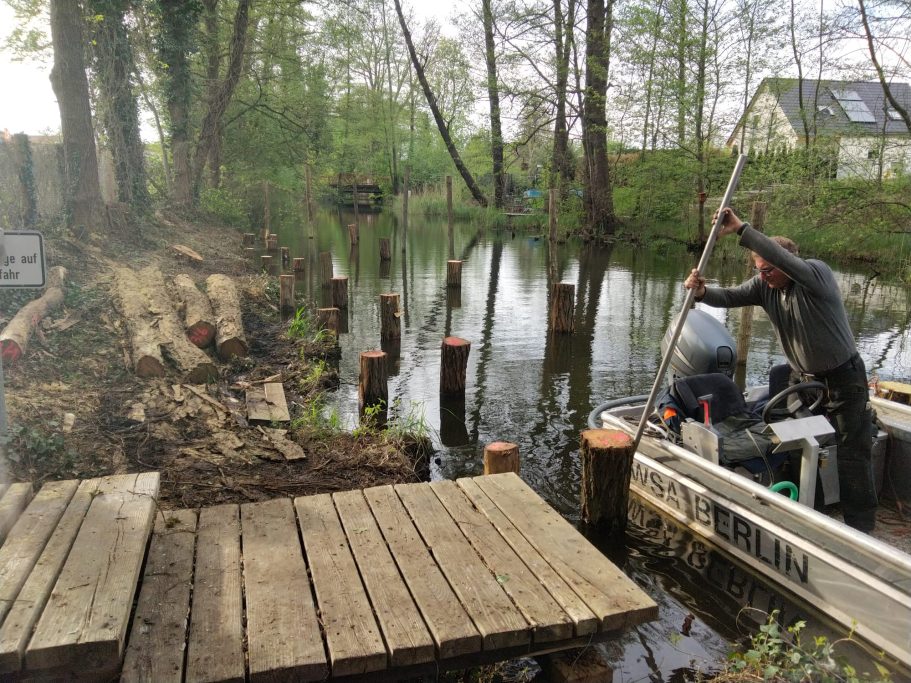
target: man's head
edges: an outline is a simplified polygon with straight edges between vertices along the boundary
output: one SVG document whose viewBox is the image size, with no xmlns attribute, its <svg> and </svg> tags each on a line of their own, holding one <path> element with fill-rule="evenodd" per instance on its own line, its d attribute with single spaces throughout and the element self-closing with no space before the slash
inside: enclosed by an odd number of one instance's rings
<svg viewBox="0 0 911 683">
<path fill-rule="evenodd" d="M 791 283 L 791 279 L 786 274 L 776 267 L 754 252 L 753 257 L 754 265 L 760 277 L 770 288 L 777 289 L 784 289 Z M 787 237 L 779 236 L 773 236 L 769 238 L 791 253 L 797 255 L 798 253 L 798 248 L 797 244 Z"/>
</svg>

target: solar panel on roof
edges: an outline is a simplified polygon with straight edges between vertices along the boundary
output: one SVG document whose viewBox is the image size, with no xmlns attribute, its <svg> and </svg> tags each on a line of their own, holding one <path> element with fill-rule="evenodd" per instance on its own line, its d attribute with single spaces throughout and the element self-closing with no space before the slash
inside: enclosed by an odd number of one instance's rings
<svg viewBox="0 0 911 683">
<path fill-rule="evenodd" d="M 855 91 L 851 90 L 833 90 L 832 94 L 838 102 L 851 122 L 868 123 L 875 123 L 876 119 L 865 103 Z"/>
<path fill-rule="evenodd" d="M 860 97 L 856 91 L 850 90 L 832 90 L 833 97 L 840 102 L 843 101 L 862 101 L 861 97 Z"/>
</svg>

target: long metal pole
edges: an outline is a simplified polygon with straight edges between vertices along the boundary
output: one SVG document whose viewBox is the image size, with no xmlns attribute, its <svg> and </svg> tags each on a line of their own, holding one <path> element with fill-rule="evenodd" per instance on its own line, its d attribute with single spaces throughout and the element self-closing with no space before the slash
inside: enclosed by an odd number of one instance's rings
<svg viewBox="0 0 911 683">
<path fill-rule="evenodd" d="M 664 383 L 664 378 L 689 312 L 695 301 L 695 289 L 688 289 L 683 308 L 676 322 L 670 342 L 663 358 L 641 417 L 633 443 L 633 452 L 637 449 L 646 425 L 651 414 L 658 393 Z M 720 210 L 709 235 L 697 267 L 699 273 L 703 275 L 722 224 L 722 214 Z M 720 208 L 729 206 L 747 157 L 741 154 L 736 163 L 725 192 L 723 196 Z"/>
</svg>

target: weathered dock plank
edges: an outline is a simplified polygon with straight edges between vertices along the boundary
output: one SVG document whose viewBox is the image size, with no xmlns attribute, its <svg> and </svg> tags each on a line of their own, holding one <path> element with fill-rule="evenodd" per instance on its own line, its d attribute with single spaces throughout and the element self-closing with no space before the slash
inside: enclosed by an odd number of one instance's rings
<svg viewBox="0 0 911 683">
<path fill-rule="evenodd" d="M 453 481 L 438 481 L 429 485 L 489 570 L 494 574 L 498 582 L 533 628 L 534 643 L 568 639 L 573 636 L 573 624 L 571 619 L 515 552 L 504 540 L 497 530 L 484 515 L 474 508 L 469 500 Z"/>
<path fill-rule="evenodd" d="M 152 683 L 179 683 L 183 678 L 187 631 L 192 583 L 197 521 L 197 512 L 190 510 L 160 511 L 156 516 L 152 539 L 142 579 L 142 585 L 132 625 L 121 676 L 121 683 L 147 682 Z"/>
<path fill-rule="evenodd" d="M 330 495 L 323 494 L 299 498 L 294 500 L 327 643 L 333 677 L 365 673 L 384 669 L 387 665 L 387 653 L 373 612 Z"/>
<path fill-rule="evenodd" d="M 317 681 L 328 677 L 329 670 L 297 529 L 294 508 L 290 499 L 278 499 L 266 502 L 241 505 L 248 661 L 251 681 Z"/>
<path fill-rule="evenodd" d="M 479 487 L 475 479 L 464 478 L 458 480 L 457 484 L 465 493 L 477 509 L 487 517 L 517 554 L 567 613 L 575 625 L 574 630 L 576 636 L 583 636 L 596 632 L 599 627 L 599 620 L 592 611 L 567 583 L 541 555 L 515 526 Z"/>
<path fill-rule="evenodd" d="M 0 630 L 0 674 L 9 674 L 23 670 L 25 649 L 34 627 L 40 617 L 98 488 L 99 480 L 95 479 L 81 482 L 24 584 L 18 592 L 17 598 L 11 605 Z"/>
<path fill-rule="evenodd" d="M 0 625 L 3 622 L 59 521 L 79 485 L 77 480 L 46 483 L 33 499 L 11 530 L 4 545 L 0 549 Z"/>
<path fill-rule="evenodd" d="M 473 479 L 495 505 L 508 516 L 531 544 L 554 568 L 592 610 L 599 619 L 603 630 L 614 630 L 638 624 L 657 617 L 657 605 L 612 563 L 584 538 L 580 533 L 545 502 L 515 474 L 507 473 Z"/>
<path fill-rule="evenodd" d="M 432 539 L 431 553 L 482 635 L 484 649 L 496 649 L 527 644 L 531 641 L 531 626 L 505 593 L 496 576 L 482 562 L 443 505 L 426 484 L 405 484 L 394 486 L 396 491 L 424 539 Z"/>
<path fill-rule="evenodd" d="M 334 493 L 333 498 L 357 564 L 384 636 L 392 668 L 432 661 L 435 655 L 434 642 L 407 587 L 402 578 L 374 517 L 361 491 Z"/>
<path fill-rule="evenodd" d="M 134 475 L 117 475 L 102 479 L 39 621 L 24 655 L 28 669 L 105 670 L 112 665 L 119 667 L 137 583 L 151 529 L 159 483 L 158 472 Z"/>
<path fill-rule="evenodd" d="M 448 659 L 480 651 L 482 646 L 482 637 L 437 565 L 392 486 L 367 488 L 363 492 L 384 537 L 425 621 L 437 647 L 438 656 L 442 659 Z"/>
<path fill-rule="evenodd" d="M 33 497 L 32 485 L 28 483 L 15 483 L 8 486 L 0 499 L 0 546 L 2 546 L 9 532 L 15 524 L 20 515 Z"/>
<path fill-rule="evenodd" d="M 196 562 L 188 644 L 186 680 L 190 683 L 204 683 L 221 681 L 242 683 L 245 679 L 245 663 L 243 650 L 241 558 L 239 509 L 237 505 L 221 505 L 200 510 L 197 531 Z"/>
</svg>

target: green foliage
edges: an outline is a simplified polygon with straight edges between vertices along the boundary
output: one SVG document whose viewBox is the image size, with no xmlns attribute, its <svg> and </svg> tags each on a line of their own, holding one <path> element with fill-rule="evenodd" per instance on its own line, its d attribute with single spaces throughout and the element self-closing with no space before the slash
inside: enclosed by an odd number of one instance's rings
<svg viewBox="0 0 911 683">
<path fill-rule="evenodd" d="M 337 412 L 334 408 L 330 410 L 326 404 L 324 393 L 318 393 L 302 406 L 302 412 L 291 423 L 292 430 L 307 432 L 317 438 L 327 438 L 338 434 L 341 430 L 341 423 Z"/>
<path fill-rule="evenodd" d="M 425 419 L 423 402 L 411 401 L 406 411 L 402 412 L 401 399 L 397 398 L 391 403 L 390 414 L 385 433 L 387 440 L 398 441 L 423 441 L 429 438 L 431 429 Z"/>
<path fill-rule="evenodd" d="M 247 223 L 248 208 L 244 198 L 231 190 L 222 187 L 220 188 L 206 188 L 201 191 L 200 200 L 200 208 L 202 212 L 223 223 L 236 227 L 244 227 Z"/>
<path fill-rule="evenodd" d="M 289 321 L 288 334 L 291 338 L 305 339 L 310 337 L 313 330 L 313 321 L 306 308 L 297 308 L 294 317 Z"/>
<path fill-rule="evenodd" d="M 352 431 L 352 435 L 355 439 L 378 434 L 382 428 L 381 419 L 386 409 L 386 402 L 381 399 L 378 403 L 371 405 L 365 406 L 363 412 L 359 425 Z"/>
<path fill-rule="evenodd" d="M 302 377 L 300 381 L 302 391 L 314 391 L 319 388 L 329 369 L 328 364 L 323 359 L 318 359 L 311 365 L 307 374 Z"/>
<path fill-rule="evenodd" d="M 746 650 L 732 655 L 727 670 L 712 679 L 716 681 L 738 681 L 759 680 L 801 683 L 808 681 L 823 683 L 855 683 L 862 680 L 884 683 L 892 680 L 888 670 L 876 661 L 876 674 L 859 673 L 838 654 L 839 647 L 853 640 L 853 632 L 843 639 L 831 642 L 824 636 L 813 637 L 810 642 L 802 635 L 806 624 L 802 620 L 782 630 L 778 622 L 778 611 L 773 611 L 766 622 L 752 638 Z"/>
</svg>

